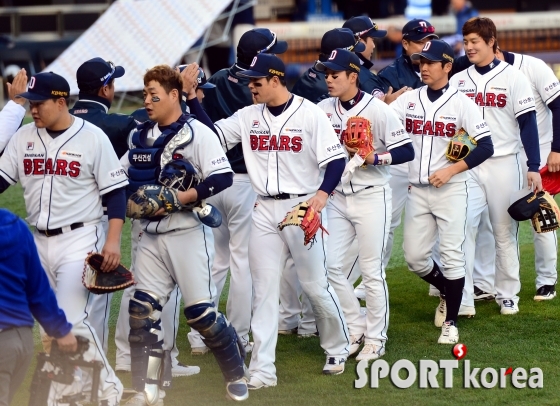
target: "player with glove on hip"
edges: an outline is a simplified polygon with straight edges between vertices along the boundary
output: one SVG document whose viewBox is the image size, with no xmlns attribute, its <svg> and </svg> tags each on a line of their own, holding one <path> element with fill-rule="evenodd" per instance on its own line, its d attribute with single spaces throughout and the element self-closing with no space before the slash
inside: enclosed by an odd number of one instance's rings
<svg viewBox="0 0 560 406">
<path fill-rule="evenodd" d="M 488 127 L 477 107 L 471 100 L 448 83 L 448 74 L 453 64 L 453 51 L 447 43 L 439 40 L 433 40 L 425 43 L 422 52 L 410 56 L 420 61 L 420 70 L 425 86 L 404 94 L 391 104 L 403 123 L 413 142 L 416 157 L 409 164 L 409 187 L 405 213 L 403 245 L 404 253 L 409 269 L 442 292 L 441 302 L 437 309 L 434 324 L 442 330 L 437 343 L 454 344 L 459 340 L 457 320 L 465 278 L 465 253 L 464 249 L 467 215 L 468 175 L 465 171 L 479 165 L 492 155 L 493 147 Z M 476 143 L 476 148 L 465 152 L 459 139 L 454 139 L 455 133 L 465 130 Z M 438 234 L 440 243 L 442 269 L 430 258 Z"/>
<path fill-rule="evenodd" d="M 327 114 L 335 131 L 341 133 L 341 139 L 350 157 L 341 180 L 327 205 L 328 222 L 330 235 L 327 244 L 327 263 L 329 280 L 339 297 L 348 325 L 351 336 L 350 354 L 357 352 L 361 343 L 366 342 L 356 360 L 372 360 L 384 355 L 389 318 L 388 288 L 386 283 L 383 259 L 391 218 L 391 189 L 388 183 L 390 177 L 389 165 L 407 162 L 414 158 L 414 150 L 409 137 L 396 114 L 387 104 L 358 88 L 358 73 L 363 67 L 355 53 L 342 49 L 335 49 L 326 61 L 317 63 L 317 69 L 325 72 L 326 83 L 331 97 L 317 104 Z M 366 292 L 367 315 L 365 321 L 360 312 L 360 305 L 354 295 L 354 290 L 343 272 L 343 258 L 353 241 L 357 237 L 359 249 L 359 263 Z"/>
<path fill-rule="evenodd" d="M 162 350 L 163 332 L 160 325 L 161 311 L 175 285 L 179 285 L 185 304 L 184 313 L 190 326 L 201 333 L 207 346 L 212 350 L 225 378 L 227 395 L 234 400 L 245 400 L 248 396 L 247 385 L 243 379 L 245 371 L 243 347 L 239 346 L 236 331 L 212 301 L 216 289 L 210 275 L 213 258 L 213 237 L 209 226 L 216 227 L 220 222 L 219 214 L 202 200 L 229 187 L 232 182 L 232 172 L 228 161 L 214 133 L 193 117 L 182 113 L 180 102 L 183 83 L 179 72 L 166 65 L 158 65 L 147 71 L 144 77 L 144 104 L 150 120 L 138 127 L 131 140 L 132 148 L 121 160 L 130 178 L 130 193 L 127 209 L 128 217 L 139 218 L 143 234 L 139 240 L 134 267 L 137 285 L 129 306 L 132 385 L 139 393 L 131 400 L 132 404 L 155 404 L 160 401 L 159 389 L 170 385 L 170 358 L 168 352 Z"/>
<path fill-rule="evenodd" d="M 249 368 L 250 376 L 249 389 L 257 389 L 277 384 L 275 361 L 278 326 L 280 276 L 289 257 L 293 259 L 302 288 L 307 295 L 316 316 L 321 345 L 327 354 L 327 361 L 323 369 L 324 374 L 339 374 L 343 372 L 348 352 L 348 332 L 336 293 L 328 283 L 325 266 L 325 244 L 322 231 L 318 227 L 313 244 L 304 245 L 304 231 L 297 227 L 279 227 L 279 222 L 300 203 L 307 202 L 309 207 L 300 207 L 302 222 L 306 219 L 312 224 L 312 215 L 320 216 L 325 227 L 325 217 L 322 212 L 327 202 L 327 198 L 339 181 L 344 165 L 344 152 L 326 116 L 317 106 L 305 99 L 290 94 L 286 87 L 284 63 L 276 55 L 258 54 L 247 71 L 238 73 L 250 78 L 249 87 L 257 103 L 237 111 L 232 117 L 215 122 L 224 149 L 230 149 L 241 143 L 251 183 L 258 195 L 253 213 L 249 247 L 250 266 L 253 282 L 253 315 L 251 326 L 255 343 Z M 314 240 L 309 232 L 306 239 Z"/>
</svg>

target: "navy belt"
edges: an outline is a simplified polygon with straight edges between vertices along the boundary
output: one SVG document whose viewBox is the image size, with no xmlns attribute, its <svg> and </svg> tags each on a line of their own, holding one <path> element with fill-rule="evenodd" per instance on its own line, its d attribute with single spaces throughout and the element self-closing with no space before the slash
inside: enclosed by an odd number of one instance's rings
<svg viewBox="0 0 560 406">
<path fill-rule="evenodd" d="M 56 236 L 61 234 L 65 232 L 71 231 L 85 226 L 83 222 L 78 222 L 80 223 L 74 223 L 70 225 L 68 230 L 68 227 L 63 227 L 55 229 L 39 230 L 38 228 L 37 230 L 39 233 L 44 235 L 48 237 Z"/>
<path fill-rule="evenodd" d="M 294 194 L 282 193 L 277 195 L 271 196 L 263 196 L 263 197 L 272 199 L 277 200 L 286 200 L 295 198 L 300 197 L 306 196 L 309 194 Z"/>
</svg>

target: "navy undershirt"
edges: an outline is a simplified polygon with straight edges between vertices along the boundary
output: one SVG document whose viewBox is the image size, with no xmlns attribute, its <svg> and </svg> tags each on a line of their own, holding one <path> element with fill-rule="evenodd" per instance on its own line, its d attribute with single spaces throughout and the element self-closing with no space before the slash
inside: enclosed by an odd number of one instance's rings
<svg viewBox="0 0 560 406">
<path fill-rule="evenodd" d="M 288 101 L 278 106 L 267 106 L 268 109 L 271 114 L 275 116 L 278 116 L 288 109 L 292 103 L 294 98 L 291 94 L 290 97 Z"/>
<path fill-rule="evenodd" d="M 439 97 L 443 95 L 449 87 L 449 83 L 447 83 L 444 87 L 436 90 L 434 90 L 429 87 L 427 89 L 427 95 L 429 99 L 432 103 L 436 101 Z"/>
<path fill-rule="evenodd" d="M 346 101 L 339 100 L 342 106 L 345 110 L 349 110 L 355 106 L 362 98 L 364 94 L 364 92 L 358 89 L 356 95 L 352 98 Z"/>
</svg>

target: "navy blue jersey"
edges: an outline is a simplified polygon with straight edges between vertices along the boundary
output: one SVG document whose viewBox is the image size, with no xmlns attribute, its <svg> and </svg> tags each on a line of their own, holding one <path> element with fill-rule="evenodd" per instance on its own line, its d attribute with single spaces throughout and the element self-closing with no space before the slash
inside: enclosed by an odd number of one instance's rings
<svg viewBox="0 0 560 406">
<path fill-rule="evenodd" d="M 314 66 L 306 71 L 298 80 L 293 87 L 291 91 L 295 95 L 303 97 L 314 103 L 317 103 L 322 100 L 329 97 L 327 85 L 326 85 L 324 73 L 316 70 Z"/>
<path fill-rule="evenodd" d="M 414 89 L 422 87 L 424 85 L 421 80 L 416 71 L 414 70 L 413 65 L 409 57 L 403 54 L 391 64 L 384 68 L 379 72 L 378 76 L 387 86 L 391 86 L 395 92 L 406 86 L 410 87 Z"/>
<path fill-rule="evenodd" d="M 214 122 L 231 116 L 238 110 L 253 104 L 252 95 L 248 87 L 249 78 L 236 75 L 242 69 L 236 63 L 232 67 L 218 71 L 209 78 L 207 81 L 217 86 L 213 91 L 206 92 L 203 101 L 203 107 L 210 118 Z M 242 150 L 241 143 L 240 143 L 226 153 L 232 168 L 235 173 L 247 173 Z"/>
<path fill-rule="evenodd" d="M 108 137 L 115 151 L 116 155 L 120 158 L 128 151 L 128 136 L 133 129 L 135 129 L 137 124 L 132 116 L 120 114 L 108 114 L 108 107 L 104 98 L 102 101 L 100 97 L 88 95 L 76 102 L 73 108 L 69 110 L 71 114 L 81 118 L 91 123 L 100 128 Z"/>
</svg>

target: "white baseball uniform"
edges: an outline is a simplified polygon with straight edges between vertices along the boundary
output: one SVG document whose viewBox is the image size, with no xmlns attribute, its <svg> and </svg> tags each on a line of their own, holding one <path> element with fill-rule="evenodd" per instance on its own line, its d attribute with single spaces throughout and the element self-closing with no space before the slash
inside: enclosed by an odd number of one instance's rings
<svg viewBox="0 0 560 406">
<path fill-rule="evenodd" d="M 106 359 L 100 340 L 90 324 L 92 295 L 82 284 L 81 278 L 85 256 L 91 251 L 101 251 L 105 240 L 105 234 L 100 224 L 102 214 L 101 195 L 127 185 L 128 181 L 107 137 L 99 128 L 74 116 L 74 122 L 65 132 L 55 138 L 51 137 L 44 128 L 39 130 L 33 122 L 21 128 L 13 137 L 0 160 L 0 175 L 11 184 L 20 181 L 24 191 L 28 223 L 37 227 L 34 235 L 41 261 L 57 297 L 58 302 L 73 326 L 72 332 L 90 340 L 90 346 L 83 358 L 88 361 L 95 360 L 103 362 L 100 380 L 100 398 L 118 402 L 122 394 L 122 385 Z M 36 230 L 53 231 L 60 228 L 64 233 L 49 237 Z"/>
<path fill-rule="evenodd" d="M 519 126 L 516 119 L 522 114 L 535 109 L 534 96 L 528 79 L 518 70 L 503 61 L 493 67 L 490 71 L 482 75 L 473 66 L 451 77 L 450 84 L 474 100 L 486 120 L 491 131 L 494 147 L 494 155 L 470 172 L 474 181 L 470 181 L 469 194 L 468 233 L 465 248 L 467 255 L 467 269 L 463 303 L 472 306 L 473 285 L 472 278 L 476 235 L 481 213 L 487 204 L 496 244 L 496 300 L 500 305 L 504 304 L 503 300 L 511 300 L 517 305 L 520 287 L 517 228 L 519 224 L 509 216 L 507 209 L 510 204 L 511 195 L 522 188 L 523 182 L 522 164 L 520 154 L 521 143 Z"/>
<path fill-rule="evenodd" d="M 546 159 L 550 153 L 553 134 L 552 127 L 552 111 L 546 106 L 560 95 L 560 83 L 552 70 L 540 59 L 527 55 L 511 53 L 514 57 L 513 67 L 519 70 L 529 79 L 535 102 L 540 147 L 541 167 L 546 164 Z M 474 285 L 486 292 L 494 292 L 495 244 L 487 208 L 482 213 L 478 232 L 473 275 Z M 533 236 L 535 247 L 535 255 L 536 285 L 537 289 L 544 285 L 555 285 L 557 278 L 557 236 L 555 232 L 537 234 L 533 229 Z M 521 151 L 522 163 L 527 160 L 523 147 Z M 527 167 L 522 165 L 525 180 L 527 175 Z"/>
<path fill-rule="evenodd" d="M 439 170 L 452 165 L 445 155 L 449 140 L 459 128 L 464 128 L 475 141 L 491 134 L 476 105 L 451 85 L 434 103 L 427 97 L 427 86 L 403 94 L 391 104 L 399 116 L 412 140 L 415 151 L 415 159 L 409 163 L 409 181 L 408 198 L 406 204 L 403 247 L 406 260 L 410 269 L 422 277 L 430 273 L 434 267 L 431 255 L 436 239 L 439 233 L 443 271 L 446 278 L 451 280 L 458 279 L 465 276 L 465 253 L 464 248 L 467 208 L 467 182 L 469 177 L 466 172 L 455 175 L 445 184 L 437 189 L 428 182 L 429 176 Z"/>
<path fill-rule="evenodd" d="M 365 344 L 374 344 L 380 349 L 385 347 L 389 318 L 388 287 L 385 278 L 385 269 L 383 265 L 383 257 L 391 220 L 391 190 L 389 184 L 390 175 L 389 166 L 376 166 L 368 165 L 364 168 L 356 168 L 350 180 L 345 183 L 345 176 L 338 185 L 327 206 L 327 212 L 329 227 L 329 237 L 327 241 L 327 264 L 329 281 L 334 288 L 338 296 L 347 321 L 350 334 L 359 337 L 365 333 Z M 355 116 L 364 117 L 371 123 L 375 152 L 381 154 L 411 142 L 398 117 L 390 107 L 378 99 L 366 93 L 362 98 L 347 111 L 338 98 L 329 98 L 317 104 L 325 111 L 335 130 L 346 131 L 348 118 Z M 360 313 L 360 305 L 355 296 L 353 286 L 348 281 L 343 268 L 343 259 L 352 242 L 357 237 L 359 249 L 358 259 L 366 292 L 367 319 Z"/>
<path fill-rule="evenodd" d="M 316 316 L 321 345 L 329 357 L 346 358 L 348 353 L 348 331 L 336 294 L 328 282 L 325 264 L 325 243 L 321 232 L 317 233 L 315 243 L 310 247 L 304 246 L 302 230 L 297 227 L 288 227 L 278 232 L 278 224 L 295 205 L 312 197 L 321 185 L 325 167 L 330 161 L 344 157 L 343 150 L 324 112 L 304 98 L 294 96 L 293 102 L 278 116 L 272 115 L 264 104 L 254 105 L 238 110 L 232 117 L 216 122 L 222 144 L 226 150 L 241 142 L 248 173 L 253 187 L 258 196 L 253 212 L 251 233 L 249 243 L 249 256 L 253 287 L 253 313 L 251 327 L 255 343 L 249 368 L 250 375 L 269 385 L 275 385 L 277 380 L 274 362 L 278 327 L 278 306 L 280 278 L 288 257 L 292 256 L 303 290 L 307 295 Z M 289 198 L 280 200 L 271 196 L 283 195 Z"/>
<path fill-rule="evenodd" d="M 24 107 L 10 100 L 0 112 L 0 151 L 3 151 L 5 147 L 11 138 L 18 129 L 21 124 L 26 112 Z"/>
</svg>

